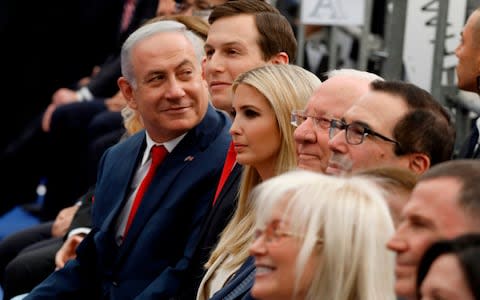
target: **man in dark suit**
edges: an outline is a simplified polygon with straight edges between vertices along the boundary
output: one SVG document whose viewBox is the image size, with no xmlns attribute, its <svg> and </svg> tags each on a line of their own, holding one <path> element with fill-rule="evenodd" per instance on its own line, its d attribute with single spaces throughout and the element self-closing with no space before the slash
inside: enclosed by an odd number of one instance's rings
<svg viewBox="0 0 480 300">
<path fill-rule="evenodd" d="M 75 91 L 64 87 L 58 90 L 52 95 L 52 101 L 43 114 L 42 123 L 43 130 L 50 133 L 50 139 L 52 143 L 50 150 L 51 163 L 45 174 L 48 178 L 48 184 L 49 193 L 45 195 L 44 205 L 42 209 L 43 217 L 47 218 L 56 215 L 59 209 L 71 204 L 71 201 L 81 195 L 94 181 L 87 181 L 89 170 L 87 166 L 96 167 L 96 163 L 88 165 L 88 146 L 93 137 L 106 133 L 99 131 L 99 127 L 93 125 L 100 117 L 104 117 L 104 122 L 107 126 L 107 131 L 123 127 L 122 118 L 119 112 L 108 114 L 118 96 L 116 96 L 118 90 L 117 79 L 121 76 L 120 63 L 120 49 L 126 38 L 144 22 L 155 16 L 159 0 L 137 0 L 133 1 L 135 5 L 128 21 L 124 21 L 128 5 L 132 1 L 124 0 L 124 10 L 119 14 L 116 43 L 111 49 L 110 54 L 100 66 L 99 71 L 92 74 L 87 84 L 78 84 Z M 64 145 L 68 145 L 70 155 L 77 157 L 74 163 L 67 168 L 64 158 L 66 149 Z M 55 113 L 55 120 L 51 119 Z"/>
<path fill-rule="evenodd" d="M 456 67 L 456 71 L 458 79 L 457 85 L 459 89 L 480 94 L 480 69 L 477 62 L 480 58 L 480 49 L 478 45 L 479 41 L 478 36 L 480 33 L 480 29 L 479 25 L 480 21 L 480 8 L 476 8 L 470 15 L 463 29 L 462 34 L 461 41 L 455 51 L 455 53 L 458 59 L 458 63 Z M 472 130 L 469 136 L 464 141 L 456 158 L 480 158 L 479 135 L 480 122 L 477 117 L 472 124 Z"/>
<path fill-rule="evenodd" d="M 229 113 L 232 111 L 231 85 L 238 75 L 248 70 L 268 64 L 279 64 L 288 63 L 295 60 L 296 54 L 296 41 L 291 27 L 287 19 L 279 13 L 277 9 L 265 2 L 256 0 L 238 0 L 227 2 L 215 7 L 209 17 L 210 27 L 205 45 L 206 57 L 204 64 L 204 72 L 214 106 Z M 205 264 L 218 241 L 220 235 L 232 217 L 236 206 L 241 176 L 242 167 L 238 164 L 229 164 L 235 161 L 235 152 L 231 144 L 222 175 L 223 179 L 219 183 L 213 205 L 206 218 L 201 230 L 200 241 L 195 250 L 188 275 L 182 283 L 181 293 L 175 298 L 182 299 L 195 299 L 198 287 L 205 272 Z M 232 56 L 230 52 L 238 53 Z"/>
<path fill-rule="evenodd" d="M 37 285 L 50 275 L 55 269 L 55 254 L 62 246 L 64 240 L 77 237 L 85 234 L 91 225 L 91 210 L 94 188 L 93 186 L 74 206 L 64 209 L 59 215 L 54 222 L 46 222 L 19 232 L 7 237 L 0 242 L 0 283 L 3 289 L 5 299 L 9 299 L 16 295 L 22 294 L 30 291 Z"/>
<path fill-rule="evenodd" d="M 11 176 L 0 184 L 4 193 L 0 202 L 0 215 L 16 205 L 30 202 L 35 199 L 35 189 L 41 177 L 48 177 L 47 186 L 49 192 L 45 195 L 43 208 L 36 207 L 35 213 L 44 220 L 52 220 L 61 209 L 73 204 L 93 182 L 86 180 L 88 172 L 87 165 L 96 167 L 98 161 L 88 164 L 88 146 L 92 135 L 97 135 L 97 127 L 91 126 L 96 116 L 111 109 L 112 103 L 118 90 L 117 79 L 121 76 L 120 63 L 120 49 L 126 38 L 146 20 L 155 16 L 159 0 L 136 0 L 128 26 L 121 28 L 123 12 L 121 7 L 129 1 L 125 0 L 115 5 L 97 5 L 99 9 L 111 11 L 112 16 L 107 27 L 119 27 L 102 37 L 105 41 L 94 43 L 97 41 L 78 38 L 78 44 L 92 43 L 91 47 L 106 47 L 102 60 L 96 59 L 95 64 L 100 65 L 99 70 L 90 76 L 88 83 L 78 80 L 74 87 L 64 87 L 56 90 L 51 97 L 51 102 L 43 112 L 28 124 L 21 134 L 0 152 L 0 164 Z M 108 119 L 109 123 L 118 128 L 122 128 L 122 119 L 119 112 Z M 100 12 L 82 10 L 86 18 L 92 17 Z M 24 168 L 30 170 L 18 176 L 13 170 Z M 77 158 L 71 161 L 72 156 Z"/>
<path fill-rule="evenodd" d="M 118 83 L 130 107 L 141 114 L 145 130 L 108 149 L 101 158 L 93 208 L 93 229 L 78 247 L 76 259 L 68 262 L 65 267 L 54 273 L 31 292 L 27 298 L 36 299 L 66 298 L 71 299 L 99 298 L 118 299 L 148 298 L 167 299 L 178 291 L 179 281 L 188 267 L 193 247 L 197 244 L 200 224 L 211 202 L 230 140 L 228 129 L 230 122 L 226 116 L 209 105 L 207 84 L 202 79 L 200 62 L 203 55 L 203 44 L 201 39 L 186 31 L 184 26 L 175 22 L 165 21 L 146 25 L 131 35 L 122 48 L 122 75 Z M 168 153 L 154 173 L 146 171 L 151 166 L 150 151 L 156 145 L 163 146 Z M 138 206 L 134 200 L 143 177 L 151 177 L 152 181 Z M 134 207 L 138 207 L 134 216 L 130 216 Z"/>
</svg>

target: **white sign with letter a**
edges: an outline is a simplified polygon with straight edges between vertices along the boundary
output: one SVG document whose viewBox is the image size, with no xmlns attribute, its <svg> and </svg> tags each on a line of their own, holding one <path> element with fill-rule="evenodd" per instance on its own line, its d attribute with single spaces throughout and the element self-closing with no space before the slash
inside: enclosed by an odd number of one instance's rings
<svg viewBox="0 0 480 300">
<path fill-rule="evenodd" d="M 302 0 L 301 5 L 301 22 L 304 24 L 331 25 L 351 25 L 355 26 L 364 24 L 365 6 L 365 0 Z"/>
</svg>

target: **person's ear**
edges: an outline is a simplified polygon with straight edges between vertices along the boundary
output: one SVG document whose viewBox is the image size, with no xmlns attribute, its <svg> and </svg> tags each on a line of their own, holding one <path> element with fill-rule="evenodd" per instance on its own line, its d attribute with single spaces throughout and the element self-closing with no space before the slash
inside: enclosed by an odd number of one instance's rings
<svg viewBox="0 0 480 300">
<path fill-rule="evenodd" d="M 207 59 L 205 55 L 202 59 L 201 65 L 202 75 L 202 79 L 206 80 L 206 72 L 205 74 L 206 66 L 206 61 Z"/>
<path fill-rule="evenodd" d="M 431 165 L 430 159 L 426 154 L 420 153 L 411 153 L 413 154 L 409 154 L 409 169 L 416 174 L 420 175 L 421 174 L 425 172 L 430 168 L 430 163 Z"/>
<path fill-rule="evenodd" d="M 117 83 L 123 95 L 127 102 L 127 104 L 130 108 L 135 109 L 137 108 L 137 104 L 133 96 L 133 89 L 131 85 L 126 78 L 122 76 L 117 81 Z"/>
<path fill-rule="evenodd" d="M 270 59 L 270 62 L 273 64 L 288 64 L 289 62 L 289 57 L 287 53 L 285 52 L 280 52 L 275 55 L 275 56 Z"/>
</svg>

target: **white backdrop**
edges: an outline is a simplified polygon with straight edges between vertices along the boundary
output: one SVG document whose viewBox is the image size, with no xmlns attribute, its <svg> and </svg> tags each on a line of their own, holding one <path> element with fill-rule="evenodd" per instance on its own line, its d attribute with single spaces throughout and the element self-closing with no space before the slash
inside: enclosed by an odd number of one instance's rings
<svg viewBox="0 0 480 300">
<path fill-rule="evenodd" d="M 435 11 L 429 11 L 438 8 L 438 2 L 430 0 L 408 0 L 404 45 L 404 55 L 403 59 L 406 72 L 407 80 L 431 92 L 432 69 L 433 67 L 434 43 L 436 31 L 434 26 L 428 26 L 427 22 L 435 22 L 434 18 L 439 14 Z M 453 37 L 446 40 L 445 46 L 445 50 L 453 53 L 444 57 L 444 68 L 456 66 L 457 60 L 453 52 L 457 46 L 460 40 L 460 34 L 465 23 L 466 5 L 466 0 L 449 0 L 448 13 L 448 20 L 447 35 L 453 35 Z M 444 77 L 444 85 L 446 83 Z"/>
</svg>

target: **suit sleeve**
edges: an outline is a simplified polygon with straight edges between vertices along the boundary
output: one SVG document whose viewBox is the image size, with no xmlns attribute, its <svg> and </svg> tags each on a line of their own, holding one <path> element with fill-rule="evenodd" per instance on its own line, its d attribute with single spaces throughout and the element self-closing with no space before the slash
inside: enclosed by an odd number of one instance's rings
<svg viewBox="0 0 480 300">
<path fill-rule="evenodd" d="M 111 57 L 102 65 L 100 70 L 91 80 L 87 86 L 92 95 L 96 98 L 107 98 L 113 96 L 119 89 L 117 82 L 118 79 L 121 75 L 121 71 L 120 54 L 118 53 Z"/>
<path fill-rule="evenodd" d="M 91 227 L 92 225 L 91 209 L 92 207 L 94 192 L 94 187 L 93 187 L 89 189 L 89 190 L 84 196 L 82 200 L 82 204 L 79 209 L 75 214 L 72 220 L 72 222 L 69 228 L 68 232 L 80 227 Z"/>
</svg>

